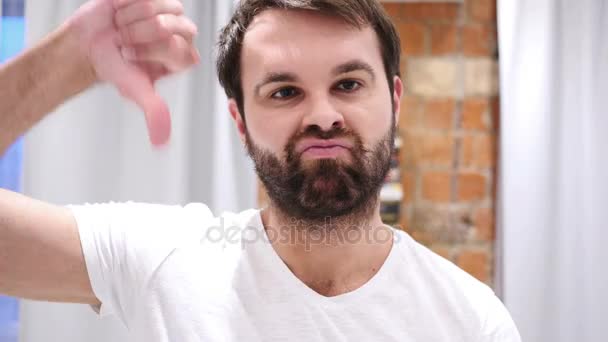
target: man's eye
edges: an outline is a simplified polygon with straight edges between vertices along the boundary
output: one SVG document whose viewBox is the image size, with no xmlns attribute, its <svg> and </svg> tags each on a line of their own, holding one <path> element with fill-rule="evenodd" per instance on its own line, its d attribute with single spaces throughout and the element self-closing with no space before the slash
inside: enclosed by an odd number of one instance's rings
<svg viewBox="0 0 608 342">
<path fill-rule="evenodd" d="M 361 85 L 359 82 L 351 80 L 347 80 L 339 83 L 338 88 L 345 91 L 350 92 L 357 90 Z"/>
<path fill-rule="evenodd" d="M 283 99 L 295 96 L 297 93 L 295 88 L 289 87 L 287 88 L 283 88 L 276 92 L 271 95 L 271 98 L 276 99 Z"/>
</svg>

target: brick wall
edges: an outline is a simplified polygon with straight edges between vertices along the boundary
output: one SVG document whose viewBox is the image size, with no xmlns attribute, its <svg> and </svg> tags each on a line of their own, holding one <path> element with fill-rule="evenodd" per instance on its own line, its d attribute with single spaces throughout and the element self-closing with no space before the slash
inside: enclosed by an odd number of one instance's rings
<svg viewBox="0 0 608 342">
<path fill-rule="evenodd" d="M 416 239 L 455 263 L 482 281 L 492 285 L 494 238 L 494 211 L 496 156 L 498 113 L 498 86 L 495 0 L 466 0 L 461 3 L 384 3 L 385 7 L 398 27 L 403 45 L 402 73 L 406 86 L 399 126 L 403 145 L 400 152 L 401 179 L 404 196 L 401 209 L 400 225 Z"/>
</svg>

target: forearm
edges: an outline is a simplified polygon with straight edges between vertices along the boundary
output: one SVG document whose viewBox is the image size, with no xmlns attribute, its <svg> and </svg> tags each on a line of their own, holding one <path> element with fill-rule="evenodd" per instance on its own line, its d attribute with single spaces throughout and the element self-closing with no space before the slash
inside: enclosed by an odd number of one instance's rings
<svg viewBox="0 0 608 342">
<path fill-rule="evenodd" d="M 64 25 L 32 48 L 2 67 L 0 67 L 0 153 L 4 152 L 17 138 L 38 122 L 48 113 L 72 96 L 84 90 L 96 82 L 95 72 L 87 60 L 86 55 L 79 46 L 78 38 L 70 29 L 68 25 Z"/>
</svg>

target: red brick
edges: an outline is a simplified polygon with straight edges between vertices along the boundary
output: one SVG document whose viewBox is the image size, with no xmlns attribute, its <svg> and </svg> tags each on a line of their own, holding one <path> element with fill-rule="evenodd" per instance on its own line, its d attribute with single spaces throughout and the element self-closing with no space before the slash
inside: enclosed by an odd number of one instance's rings
<svg viewBox="0 0 608 342">
<path fill-rule="evenodd" d="M 459 30 L 457 26 L 453 24 L 447 25 L 438 24 L 431 27 L 431 55 L 439 55 L 450 54 L 458 52 L 458 48 L 457 39 Z"/>
<path fill-rule="evenodd" d="M 421 103 L 418 97 L 409 95 L 404 95 L 401 102 L 401 107 L 399 121 L 399 125 L 400 129 L 404 129 L 419 126 L 419 118 L 421 106 Z"/>
<path fill-rule="evenodd" d="M 457 20 L 461 5 L 456 3 L 405 3 L 401 12 L 402 17 L 406 19 L 425 20 Z"/>
<path fill-rule="evenodd" d="M 498 132 L 500 131 L 500 99 L 498 96 L 494 96 L 491 100 L 491 126 L 493 130 L 493 131 Z"/>
<path fill-rule="evenodd" d="M 399 20 L 401 17 L 401 12 L 403 8 L 403 5 L 399 3 L 383 3 L 383 6 L 388 15 L 390 16 L 393 21 Z"/>
<path fill-rule="evenodd" d="M 414 201 L 415 191 L 415 184 L 416 186 L 415 177 L 415 173 L 412 171 L 401 171 L 401 180 L 403 195 L 404 193 L 403 203 L 410 203 Z"/>
<path fill-rule="evenodd" d="M 423 175 L 422 186 L 422 193 L 423 199 L 439 203 L 449 202 L 451 197 L 451 174 L 447 172 L 442 172 L 428 171 Z"/>
<path fill-rule="evenodd" d="M 475 210 L 473 217 L 476 235 L 479 240 L 486 241 L 494 241 L 495 238 L 494 211 L 492 208 L 479 208 Z"/>
<path fill-rule="evenodd" d="M 496 136 L 492 134 L 482 134 L 475 137 L 475 144 L 477 148 L 477 151 L 474 163 L 477 167 L 484 168 L 492 168 L 496 166 L 496 154 L 497 152 L 495 148 L 496 144 Z"/>
<path fill-rule="evenodd" d="M 488 128 L 487 118 L 488 104 L 488 100 L 481 98 L 469 98 L 464 100 L 462 110 L 462 128 L 465 129 L 484 130 Z"/>
<path fill-rule="evenodd" d="M 411 231 L 411 217 L 410 212 L 408 209 L 409 205 L 405 205 L 401 207 L 402 211 L 400 214 L 400 221 L 399 228 L 406 232 L 410 233 Z"/>
<path fill-rule="evenodd" d="M 490 56 L 494 52 L 496 37 L 495 29 L 486 25 L 468 25 L 463 28 L 462 35 L 463 49 L 464 56 Z"/>
<path fill-rule="evenodd" d="M 393 224 L 392 227 L 397 229 L 400 230 L 407 232 L 406 226 L 404 225 L 403 224 L 403 219 L 400 219 L 400 223 L 396 224 Z"/>
<path fill-rule="evenodd" d="M 434 240 L 431 233 L 427 231 L 421 230 L 413 230 L 410 234 L 413 239 L 422 244 L 426 246 L 430 245 L 433 241 Z"/>
<path fill-rule="evenodd" d="M 426 42 L 426 29 L 425 25 L 421 23 L 416 23 L 408 22 L 406 23 L 401 23 L 397 26 L 399 33 L 401 41 L 402 52 L 404 56 L 420 55 L 424 54 L 425 50 Z"/>
<path fill-rule="evenodd" d="M 446 130 L 452 128 L 453 124 L 453 116 L 455 108 L 455 101 L 452 99 L 438 99 L 436 100 L 429 100 L 426 105 L 424 116 L 424 121 L 425 127 L 433 129 L 439 129 Z"/>
<path fill-rule="evenodd" d="M 443 166 L 448 167 L 452 165 L 453 147 L 453 136 L 445 134 L 436 134 L 428 132 L 423 132 L 412 130 L 405 130 L 403 136 L 403 143 L 400 157 L 403 162 L 403 167 L 418 167 L 421 165 Z"/>
<path fill-rule="evenodd" d="M 402 146 L 399 151 L 400 168 L 404 168 L 406 169 L 413 168 L 417 166 L 419 152 L 419 148 L 416 143 L 417 138 L 415 133 L 410 129 L 406 129 L 401 132 L 402 140 Z"/>
<path fill-rule="evenodd" d="M 474 137 L 473 135 L 467 134 L 462 137 L 461 149 L 462 157 L 461 164 L 465 167 L 473 167 L 475 164 L 475 159 L 476 153 Z"/>
<path fill-rule="evenodd" d="M 430 205 L 424 204 L 426 205 L 419 205 L 413 208 L 411 222 L 413 231 L 420 231 L 421 239 L 423 239 L 429 243 L 438 243 L 451 244 L 456 243 L 450 230 L 450 213 L 451 209 L 444 206 Z"/>
<path fill-rule="evenodd" d="M 484 176 L 480 174 L 474 173 L 463 173 L 458 176 L 458 181 L 457 185 L 458 191 L 458 201 L 472 201 L 481 200 L 486 197 L 486 180 Z"/>
<path fill-rule="evenodd" d="M 469 21 L 474 21 L 488 23 L 496 23 L 496 0 L 467 0 L 467 13 Z"/>
<path fill-rule="evenodd" d="M 462 165 L 465 167 L 474 167 L 484 169 L 496 167 L 496 156 L 497 152 L 495 147 L 497 142 L 497 137 L 493 134 L 483 133 L 485 134 L 464 135 L 462 139 Z"/>
<path fill-rule="evenodd" d="M 453 139 L 451 136 L 442 134 L 427 134 L 422 137 L 421 143 L 422 147 L 420 157 L 420 162 L 441 166 L 448 166 L 452 165 L 453 155 Z"/>
<path fill-rule="evenodd" d="M 463 250 L 458 256 L 457 261 L 457 265 L 465 271 L 474 277 L 483 282 L 487 282 L 489 279 L 489 271 L 490 269 L 488 252 L 484 251 L 472 250 Z"/>
<path fill-rule="evenodd" d="M 441 246 L 435 245 L 430 248 L 434 253 L 435 253 L 441 256 L 446 259 L 450 260 L 450 256 L 451 252 L 449 248 L 445 246 Z"/>
</svg>

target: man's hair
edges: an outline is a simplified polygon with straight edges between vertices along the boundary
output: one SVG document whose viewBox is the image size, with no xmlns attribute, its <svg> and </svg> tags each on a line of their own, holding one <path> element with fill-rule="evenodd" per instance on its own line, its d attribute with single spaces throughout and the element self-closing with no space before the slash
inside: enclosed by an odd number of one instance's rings
<svg viewBox="0 0 608 342">
<path fill-rule="evenodd" d="M 240 0 L 230 21 L 221 31 L 218 43 L 218 51 L 216 65 L 219 81 L 229 98 L 234 98 L 244 119 L 243 91 L 241 81 L 241 63 L 240 59 L 243 39 L 246 31 L 256 15 L 267 9 L 306 10 L 339 18 L 359 29 L 369 26 L 375 30 L 379 40 L 385 71 L 391 94 L 393 93 L 393 76 L 400 76 L 400 56 L 401 50 L 399 36 L 389 17 L 378 0 Z"/>
</svg>

